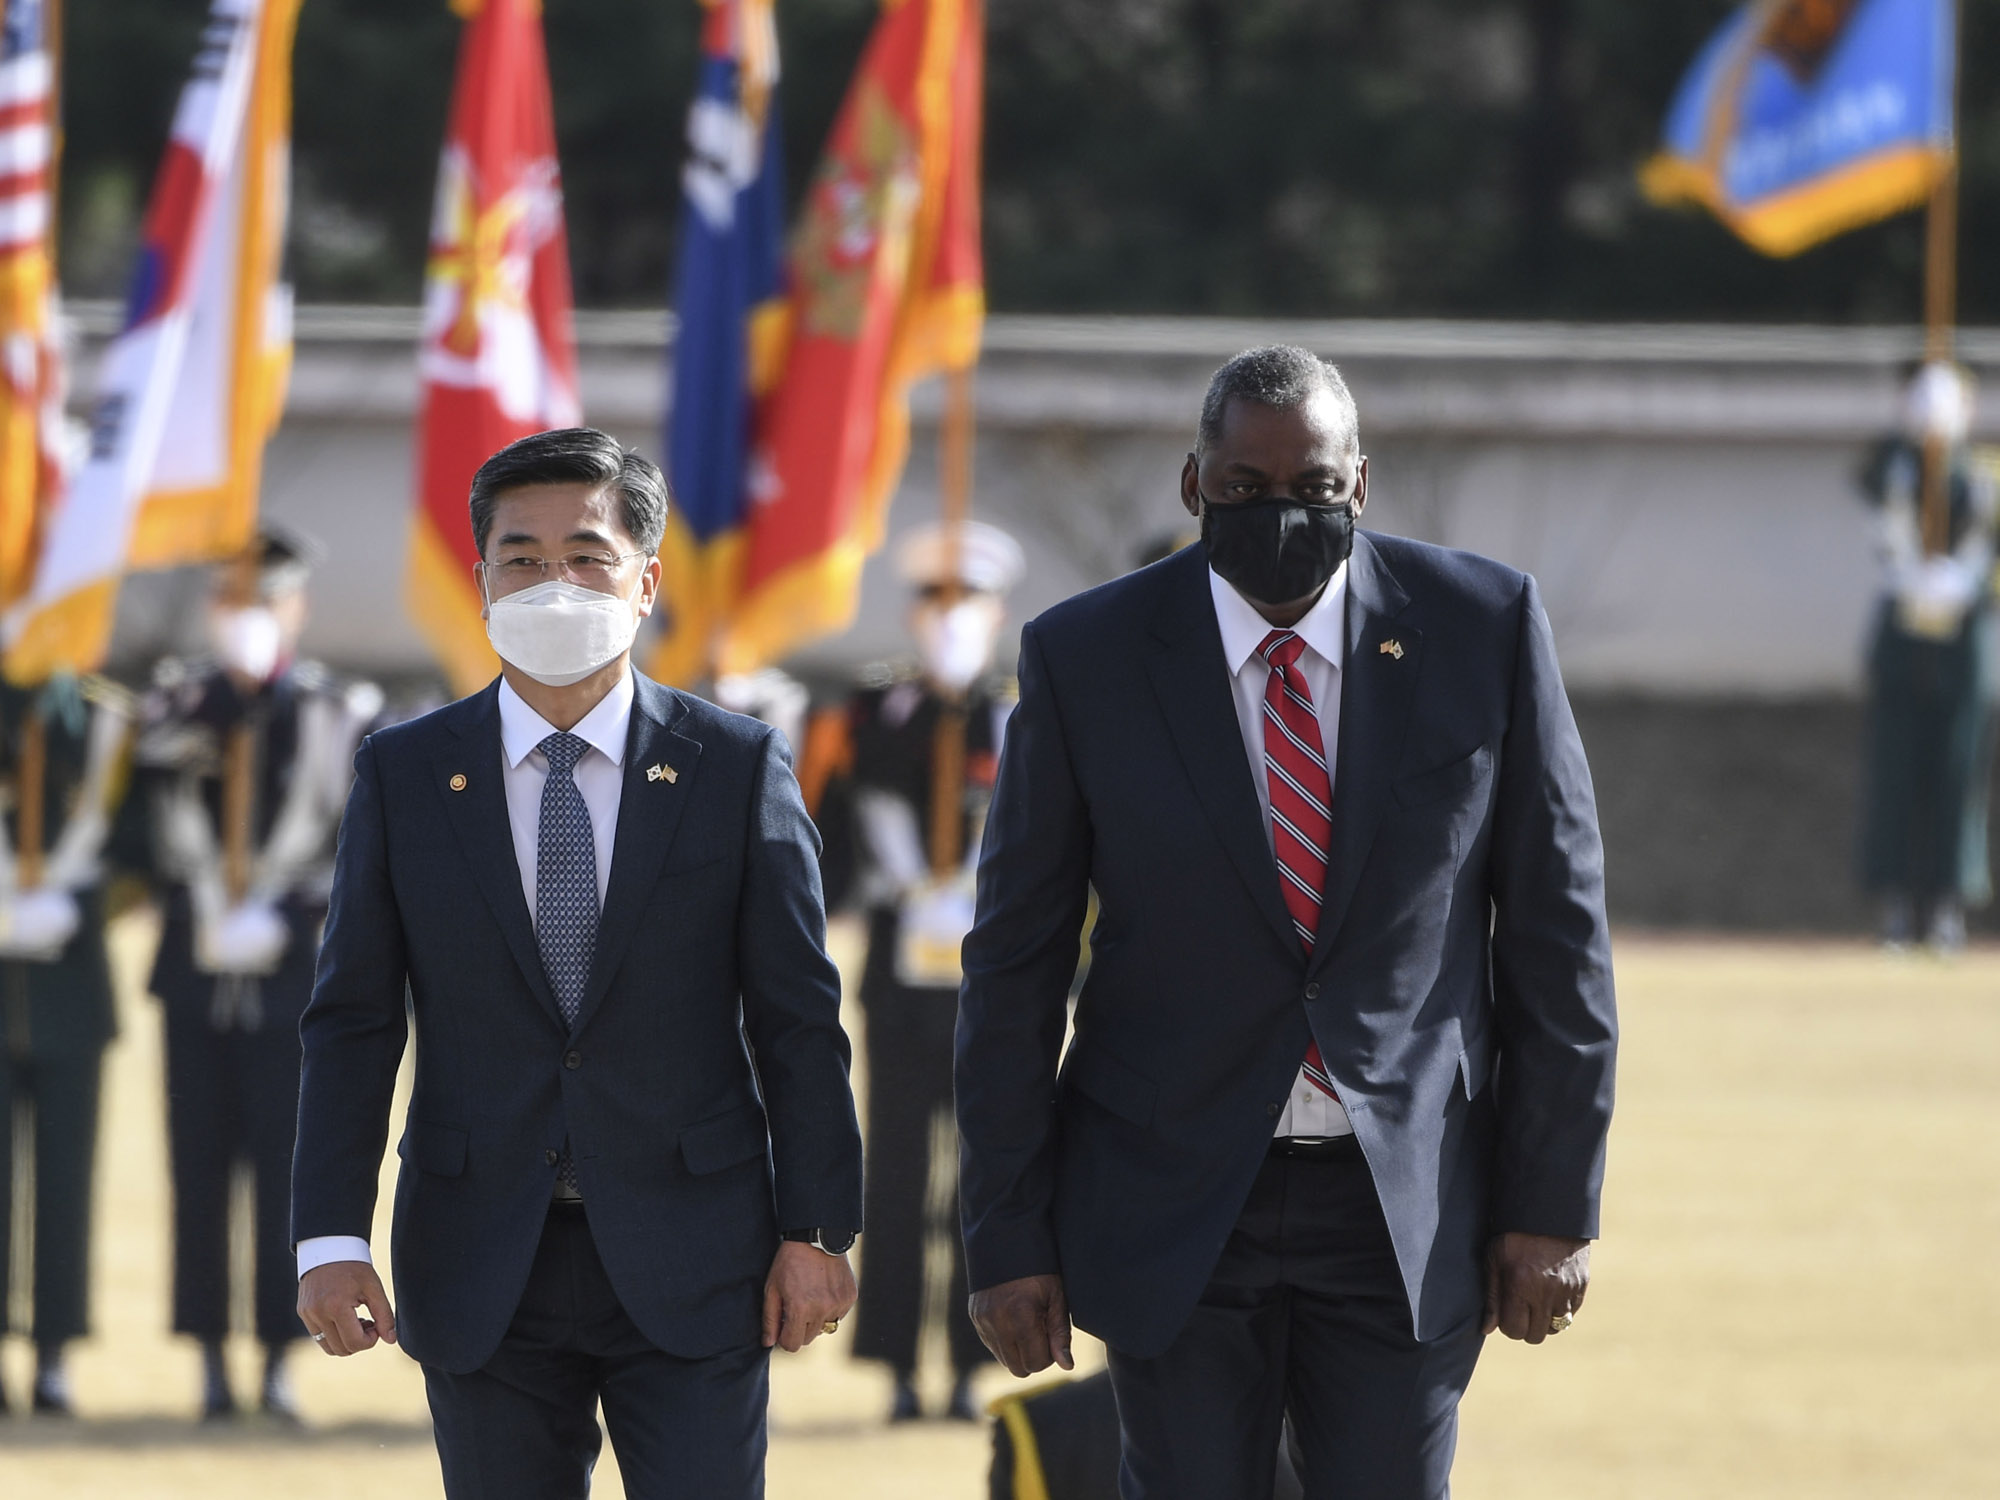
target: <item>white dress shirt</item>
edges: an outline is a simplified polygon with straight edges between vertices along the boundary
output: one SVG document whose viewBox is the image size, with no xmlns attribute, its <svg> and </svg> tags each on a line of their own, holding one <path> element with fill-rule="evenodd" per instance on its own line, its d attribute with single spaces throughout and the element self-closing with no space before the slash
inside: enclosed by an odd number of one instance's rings
<svg viewBox="0 0 2000 1500">
<path fill-rule="evenodd" d="M 1225 659 L 1229 667 L 1237 717 L 1263 818 L 1264 833 L 1276 860 L 1264 742 L 1264 711 L 1270 668 L 1257 651 L 1274 627 L 1224 579 L 1210 570 L 1210 587 Z M 1290 629 L 1306 643 L 1297 664 L 1307 683 L 1321 730 L 1330 788 L 1335 784 L 1340 706 L 1340 678 L 1346 655 L 1345 614 L 1347 567 L 1343 562 L 1311 610 Z M 1322 1137 L 1351 1134 L 1353 1129 L 1341 1104 L 1318 1089 L 1307 1078 L 1301 1066 L 1273 1135 Z"/>
<path fill-rule="evenodd" d="M 536 912 L 541 798 L 549 767 L 539 747 L 545 738 L 559 732 L 521 698 L 504 678 L 498 692 L 502 753 L 502 776 L 516 860 L 531 922 Z M 600 910 L 605 902 L 623 784 L 622 769 L 636 687 L 629 672 L 569 731 L 590 744 L 575 766 L 573 779 L 585 803 L 592 824 Z M 297 1247 L 298 1276 L 320 1265 L 336 1261 L 373 1261 L 367 1239 L 351 1236 L 323 1236 L 302 1240 Z"/>
</svg>

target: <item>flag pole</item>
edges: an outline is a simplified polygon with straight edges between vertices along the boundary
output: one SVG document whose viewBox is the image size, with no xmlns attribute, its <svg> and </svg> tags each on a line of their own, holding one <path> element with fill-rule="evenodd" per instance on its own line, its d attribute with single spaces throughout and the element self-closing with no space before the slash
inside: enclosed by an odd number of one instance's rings
<svg viewBox="0 0 2000 1500">
<path fill-rule="evenodd" d="M 1956 306 L 1959 169 L 1959 44 L 1962 31 L 1962 5 L 1956 0 L 1946 0 L 1950 8 L 1949 37 L 1952 73 L 1950 82 L 1951 148 L 1927 206 L 1924 291 L 1925 361 L 1949 362 L 1954 356 Z M 1949 550 L 1950 516 L 1948 474 L 1950 455 L 1941 439 L 1929 436 L 1924 439 L 1921 526 L 1926 553 L 1941 554 Z"/>
<path fill-rule="evenodd" d="M 974 441 L 976 426 L 972 368 L 969 364 L 947 371 L 944 414 L 940 435 L 940 504 L 943 539 L 943 589 L 946 606 L 956 603 L 961 593 L 963 530 L 971 515 Z M 967 713 L 962 693 L 942 706 L 934 735 L 933 751 L 930 855 L 933 874 L 946 879 L 962 861 Z"/>
</svg>

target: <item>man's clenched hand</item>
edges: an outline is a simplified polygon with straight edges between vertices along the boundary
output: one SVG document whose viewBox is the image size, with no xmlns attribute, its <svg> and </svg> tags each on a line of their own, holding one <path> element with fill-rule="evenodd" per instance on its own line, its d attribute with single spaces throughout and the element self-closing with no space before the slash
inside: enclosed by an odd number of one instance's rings
<svg viewBox="0 0 2000 1500">
<path fill-rule="evenodd" d="M 1510 1338 L 1538 1344 L 1550 1335 L 1554 1323 L 1582 1306 L 1589 1279 L 1590 1241 L 1511 1232 L 1498 1235 L 1489 1243 L 1487 1291 L 1483 1333 L 1497 1329 Z"/>
<path fill-rule="evenodd" d="M 795 1353 L 821 1334 L 826 1323 L 844 1317 L 855 1303 L 856 1285 L 847 1255 L 829 1255 L 807 1242 L 782 1241 L 766 1281 L 763 1315 L 763 1346 L 778 1346 Z"/>
<path fill-rule="evenodd" d="M 379 1342 L 397 1343 L 396 1322 L 387 1294 L 373 1266 L 365 1261 L 333 1261 L 314 1268 L 300 1278 L 297 1311 L 309 1334 L 325 1336 L 319 1341 L 326 1354 L 344 1357 L 375 1346 Z M 370 1316 L 359 1317 L 356 1308 L 365 1306 Z"/>
<path fill-rule="evenodd" d="M 969 1300 L 970 1317 L 987 1347 L 1014 1376 L 1025 1377 L 1055 1364 L 1066 1371 L 1073 1369 L 1069 1320 L 1064 1290 L 1059 1275 L 1045 1274 L 1014 1280 L 974 1293 Z"/>
</svg>

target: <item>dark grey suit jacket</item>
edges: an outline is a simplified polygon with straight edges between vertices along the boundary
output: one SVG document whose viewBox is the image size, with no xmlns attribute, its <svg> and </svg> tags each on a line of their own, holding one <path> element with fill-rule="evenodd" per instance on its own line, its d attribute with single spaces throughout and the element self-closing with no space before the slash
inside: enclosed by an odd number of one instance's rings
<svg viewBox="0 0 2000 1500">
<path fill-rule="evenodd" d="M 977 923 L 967 942 L 956 1060 L 964 1225 L 972 1287 L 1059 1271 L 1078 1324 L 1136 1358 L 1163 1352 L 1187 1320 L 1244 1202 L 1310 1038 L 1317 1038 L 1361 1142 L 1388 1220 L 1418 1333 L 1428 1339 L 1482 1311 L 1481 1247 L 1490 1230 L 1595 1236 L 1617 1030 L 1592 786 L 1532 579 L 1469 554 L 1364 532 L 1351 559 L 1329 881 L 1310 961 L 1291 929 L 1244 749 L 1200 546 L 1054 607 L 1023 630 L 1020 704 L 1009 727 L 980 861 Z M 1072 1045 L 1057 1067 L 1081 922 L 1090 890 L 1101 902 Z"/>
<path fill-rule="evenodd" d="M 366 740 L 340 834 L 336 879 L 313 998 L 301 1021 L 304 1060 L 294 1184 L 293 1238 L 368 1234 L 409 1003 L 417 1040 L 414 1090 L 401 1143 L 393 1254 L 402 1346 L 418 1360 L 458 1373 L 481 1367 L 496 1349 L 520 1299 L 549 1207 L 557 1148 L 571 1143 L 596 1245 L 622 1305 L 646 1338 L 675 1355 L 698 1358 L 759 1339 L 761 1291 L 781 1228 L 861 1226 L 861 1160 L 835 970 L 826 955 L 817 842 L 777 731 L 638 676 L 616 836 L 593 968 L 574 1032 L 564 1026 L 541 963 L 515 859 L 503 784 L 497 686 Z"/>
</svg>

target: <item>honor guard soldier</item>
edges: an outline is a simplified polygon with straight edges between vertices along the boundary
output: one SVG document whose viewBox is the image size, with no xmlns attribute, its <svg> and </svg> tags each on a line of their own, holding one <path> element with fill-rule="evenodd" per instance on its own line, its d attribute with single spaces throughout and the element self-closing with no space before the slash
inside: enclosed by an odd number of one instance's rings
<svg viewBox="0 0 2000 1500">
<path fill-rule="evenodd" d="M 114 1031 L 114 1006 L 105 947 L 102 854 L 128 773 L 134 704 L 128 694 L 103 678 L 64 675 L 31 688 L 0 684 L 0 768 L 6 800 L 0 850 L 0 1290 L 13 1284 L 10 1247 L 26 1249 L 32 1271 L 29 1304 L 37 1359 L 31 1403 L 37 1414 L 71 1414 L 63 1358 L 66 1343 L 87 1333 L 89 1247 L 102 1054 Z M 16 1234 L 15 1205 L 25 1208 L 33 1233 Z M 7 1328 L 7 1300 L 0 1297 L 0 1332 Z"/>
<path fill-rule="evenodd" d="M 274 1417 L 297 1417 L 282 1363 L 289 1344 L 304 1335 L 295 1311 L 297 1277 L 288 1219 L 300 1062 L 299 1018 L 310 997 L 331 878 L 333 845 L 359 739 L 381 712 L 381 693 L 369 683 L 338 683 L 322 667 L 294 659 L 306 615 L 311 552 L 302 540 L 266 531 L 243 558 L 219 566 L 206 617 L 213 656 L 162 663 L 144 708 L 135 758 L 151 820 L 153 870 L 162 888 L 166 918 L 150 985 L 164 1010 L 174 1224 L 174 1330 L 199 1339 L 204 1353 L 203 1416 L 219 1420 L 235 1412 L 222 1352 L 230 1321 L 231 1205 L 239 1179 L 247 1185 L 254 1256 L 254 1328 L 267 1353 L 261 1406 Z"/>
<path fill-rule="evenodd" d="M 969 522 L 919 529 L 900 545 L 898 573 L 915 591 L 909 620 L 919 659 L 910 669 L 872 671 L 845 710 L 816 719 L 805 760 L 807 797 L 818 787 L 829 908 L 859 908 L 867 918 L 867 953 L 859 997 L 866 1017 L 867 1100 L 865 1220 L 869 1227 L 857 1308 L 855 1356 L 887 1363 L 895 1377 L 892 1421 L 921 1415 L 914 1379 L 925 1307 L 927 1242 L 937 1233 L 951 1246 L 951 1273 L 944 1305 L 955 1384 L 949 1415 L 976 1420 L 969 1379 L 989 1358 L 967 1315 L 966 1273 L 956 1219 L 956 1147 L 951 1133 L 952 1059 L 961 942 L 972 920 L 973 862 L 1012 692 L 989 676 L 1008 590 L 1022 573 L 1023 555 L 1012 538 L 988 524 Z"/>
<path fill-rule="evenodd" d="M 1956 950 L 1965 942 L 1965 910 L 1988 902 L 1992 888 L 1986 826 L 1994 728 L 1995 616 L 1992 606 L 1997 492 L 1992 467 L 1968 442 L 1972 392 L 1968 374 L 1941 360 L 1919 368 L 1906 394 L 1903 430 L 1879 443 L 1862 476 L 1863 491 L 1876 508 L 1883 585 L 1869 661 L 1870 696 L 1862 846 L 1862 884 L 1880 904 L 1882 939 L 1894 949 L 1920 939 L 1941 953 Z M 1935 465 L 1934 490 L 1925 470 Z"/>
</svg>

